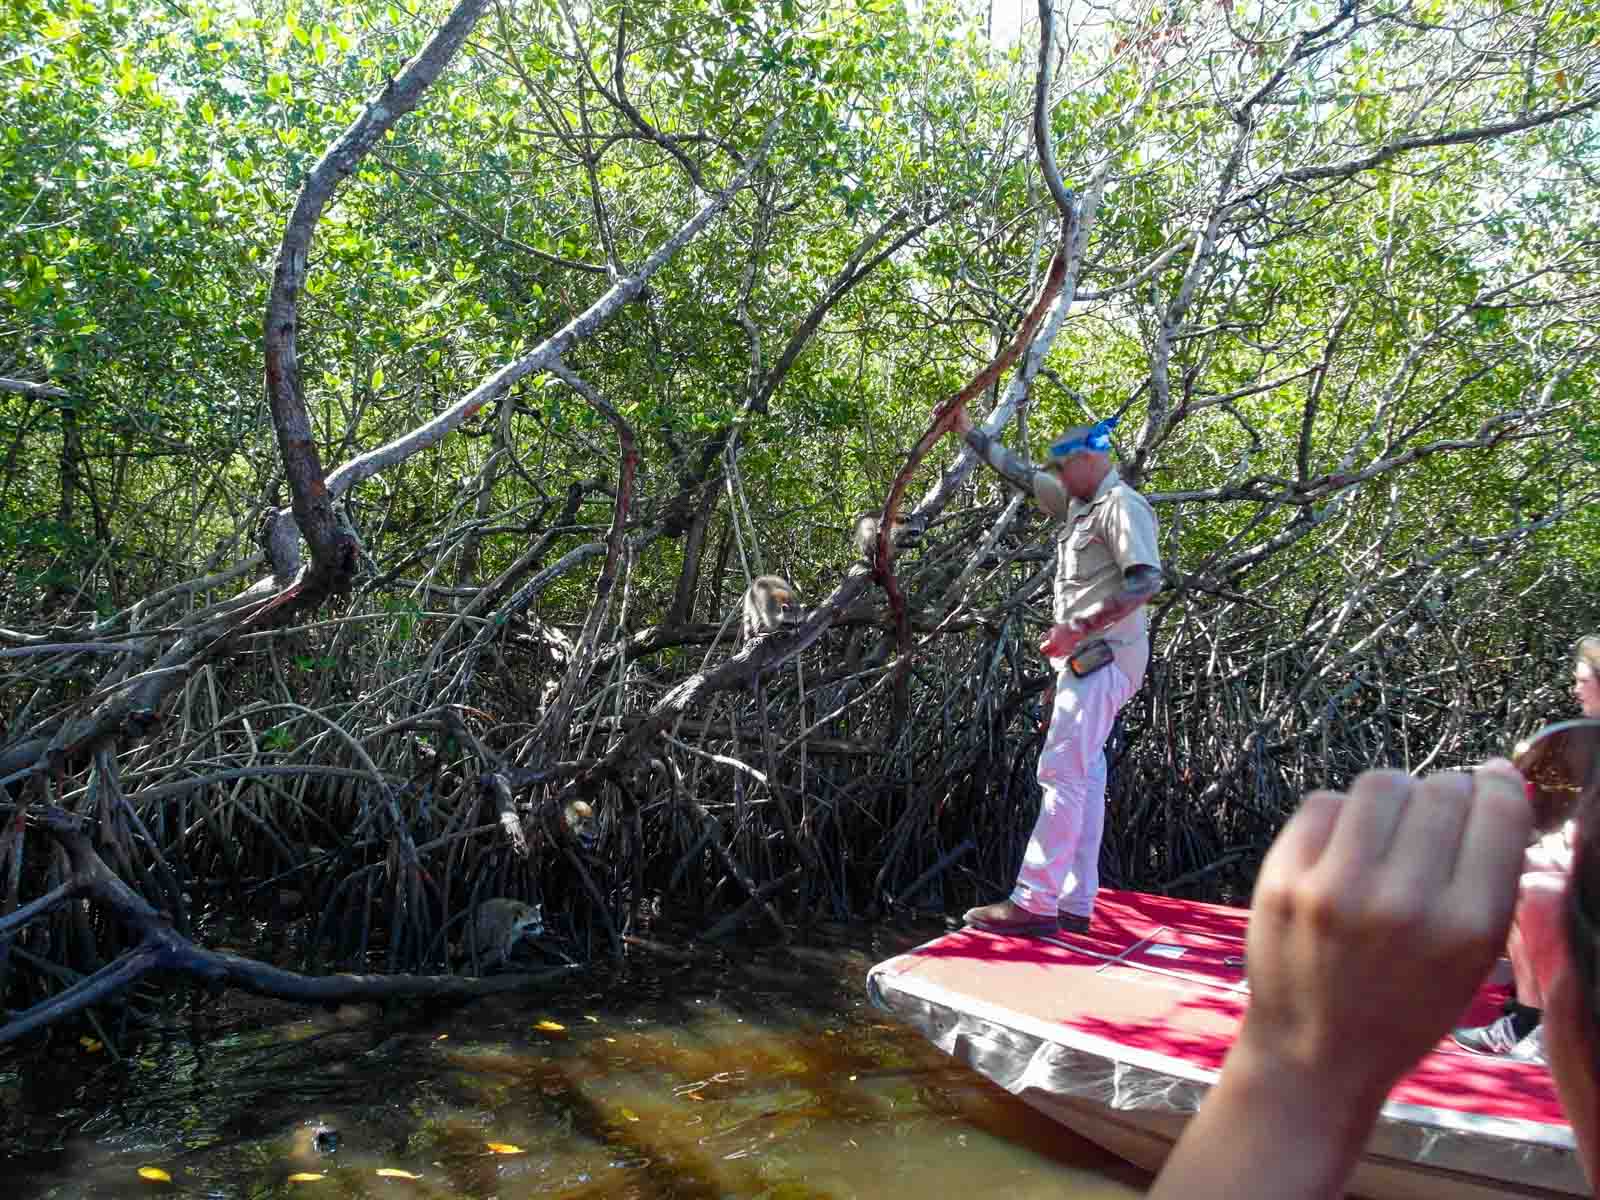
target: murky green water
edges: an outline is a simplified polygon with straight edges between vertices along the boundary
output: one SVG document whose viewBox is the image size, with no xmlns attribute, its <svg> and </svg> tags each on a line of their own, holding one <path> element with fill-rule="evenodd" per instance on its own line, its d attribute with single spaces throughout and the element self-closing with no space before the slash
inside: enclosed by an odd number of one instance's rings
<svg viewBox="0 0 1600 1200">
<path fill-rule="evenodd" d="M 121 1065 L 79 1046 L 51 1057 L 0 1058 L 0 1156 L 7 1200 L 41 1197 L 394 1198 L 620 1197 L 629 1200 L 774 1200 L 912 1197 L 1127 1197 L 1141 1194 L 1143 1178 L 937 1052 L 866 1003 L 862 980 L 869 965 L 938 931 L 836 934 L 812 945 L 667 958 L 641 949 L 622 969 L 588 973 L 569 988 L 488 999 L 427 1020 L 349 1007 L 327 1014 L 233 999 L 200 1035 L 188 1027 L 131 1049 Z M 323 1154 L 312 1142 L 322 1125 L 337 1131 L 338 1150 Z M 140 1178 L 140 1167 L 165 1172 L 171 1182 Z"/>
</svg>

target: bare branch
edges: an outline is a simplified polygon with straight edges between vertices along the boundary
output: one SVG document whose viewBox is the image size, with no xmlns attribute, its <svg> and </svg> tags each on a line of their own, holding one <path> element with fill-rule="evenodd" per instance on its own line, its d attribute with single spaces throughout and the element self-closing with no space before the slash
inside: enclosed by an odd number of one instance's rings
<svg viewBox="0 0 1600 1200">
<path fill-rule="evenodd" d="M 576 344 L 597 331 L 626 304 L 638 296 L 649 279 L 724 210 L 764 158 L 776 130 L 776 123 L 769 126 L 758 148 L 726 188 L 709 200 L 630 276 L 617 282 L 578 316 L 523 357 L 501 368 L 433 420 L 390 442 L 344 463 L 327 477 L 327 495 L 335 499 L 355 485 L 433 445 L 489 403 L 507 392 L 514 383 L 534 372 L 546 369 Z"/>
<path fill-rule="evenodd" d="M 375 143 L 403 116 L 410 112 L 463 44 L 489 0 L 462 0 L 424 47 L 366 108 L 309 172 L 284 232 L 266 308 L 265 325 L 267 391 L 296 521 L 311 550 L 313 568 L 306 592 L 310 598 L 346 588 L 356 565 L 355 537 L 336 518 L 304 401 L 297 345 L 299 295 L 304 287 L 314 229 L 339 183 L 353 172 Z"/>
<path fill-rule="evenodd" d="M 1384 164 L 1410 151 L 1433 147 L 1470 144 L 1492 141 L 1582 115 L 1600 107 L 1600 95 L 1578 103 L 1551 110 L 1536 112 L 1513 120 L 1397 139 L 1368 154 L 1338 162 L 1282 170 L 1265 182 L 1234 198 L 1235 203 L 1257 198 L 1286 183 L 1300 183 L 1330 179 L 1347 179 Z"/>
<path fill-rule="evenodd" d="M 36 398 L 44 398 L 51 399 L 66 398 L 69 394 L 67 390 L 56 385 L 0 376 L 0 392 L 8 392 Z"/>
</svg>

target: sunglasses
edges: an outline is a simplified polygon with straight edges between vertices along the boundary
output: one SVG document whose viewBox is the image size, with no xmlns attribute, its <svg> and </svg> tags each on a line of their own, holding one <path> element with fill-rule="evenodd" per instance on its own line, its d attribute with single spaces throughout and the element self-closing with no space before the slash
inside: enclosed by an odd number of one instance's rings
<svg viewBox="0 0 1600 1200">
<path fill-rule="evenodd" d="M 1517 745 L 1511 760 L 1527 782 L 1528 798 L 1533 811 L 1535 826 L 1541 830 L 1554 830 L 1575 814 L 1580 798 L 1600 781 L 1600 718 L 1583 718 L 1555 723 L 1545 727 Z"/>
<path fill-rule="evenodd" d="M 1086 450 L 1103 453 L 1111 448 L 1110 432 L 1119 424 L 1119 418 L 1111 417 L 1098 422 L 1082 434 L 1065 436 L 1052 444 L 1049 451 L 1050 458 L 1054 461 L 1061 460 L 1078 451 Z"/>
</svg>

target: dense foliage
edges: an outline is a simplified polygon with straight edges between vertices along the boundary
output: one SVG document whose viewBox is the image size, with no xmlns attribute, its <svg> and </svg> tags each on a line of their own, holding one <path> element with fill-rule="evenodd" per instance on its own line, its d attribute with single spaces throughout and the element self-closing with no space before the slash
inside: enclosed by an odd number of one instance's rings
<svg viewBox="0 0 1600 1200">
<path fill-rule="evenodd" d="M 186 928 L 216 892 L 296 916 L 304 957 L 436 967 L 475 897 L 536 894 L 586 952 L 651 913 L 791 920 L 988 899 L 1008 880 L 1029 825 L 1052 529 L 999 485 L 942 442 L 916 476 L 924 535 L 895 561 L 914 619 L 913 645 L 901 648 L 849 541 L 853 514 L 876 509 L 935 405 L 995 356 L 1038 291 L 1058 221 L 1029 139 L 1037 45 L 987 37 L 995 13 L 941 0 L 491 4 L 421 99 L 341 181 L 314 226 L 297 301 L 296 375 L 270 403 L 262 378 L 267 305 L 319 158 L 374 107 L 446 17 L 437 2 L 18 0 L 0 13 L 0 712 L 0 771 L 15 811 L 50 802 L 93 818 L 115 871 Z M 1158 505 L 1170 586 L 1154 606 L 1156 658 L 1117 735 L 1106 867 L 1114 881 L 1237 897 L 1294 797 L 1380 760 L 1414 769 L 1472 762 L 1561 710 L 1570 642 L 1600 624 L 1600 425 L 1593 397 L 1600 312 L 1600 14 L 1573 2 L 1217 3 L 1063 4 L 1049 124 L 1088 235 L 1070 306 L 1005 435 L 1024 450 L 1067 422 L 1115 414 L 1124 469 Z M 767 570 L 836 601 L 818 629 L 617 761 L 625 732 L 735 650 L 730 616 L 748 579 Z M 278 405 L 297 389 L 353 561 L 290 619 L 221 629 L 229 607 L 293 588 L 327 564 L 314 537 L 308 561 L 270 536 L 303 494 Z M 50 960 L 90 971 L 120 946 L 117 922 L 71 908 L 29 925 L 0 965 L 0 993 L 17 1009 L 61 986 Z M 603 320 L 480 405 L 462 400 L 611 296 L 722 190 L 744 179 L 723 208 Z M 66 876 L 19 821 L 0 837 L 0 919 Z M 600 812 L 599 856 L 575 850 L 559 815 L 578 779 Z"/>
</svg>

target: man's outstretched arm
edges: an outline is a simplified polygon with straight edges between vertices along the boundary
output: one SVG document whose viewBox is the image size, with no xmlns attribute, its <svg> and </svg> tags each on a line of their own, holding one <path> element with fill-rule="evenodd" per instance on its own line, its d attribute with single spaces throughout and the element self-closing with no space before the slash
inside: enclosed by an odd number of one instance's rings
<svg viewBox="0 0 1600 1200">
<path fill-rule="evenodd" d="M 1036 468 L 973 424 L 963 405 L 954 416 L 955 427 L 980 459 L 999 475 L 1021 490 L 1030 494 L 1034 493 Z"/>
</svg>

